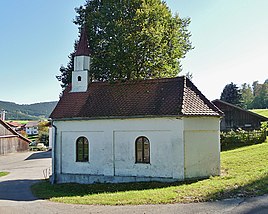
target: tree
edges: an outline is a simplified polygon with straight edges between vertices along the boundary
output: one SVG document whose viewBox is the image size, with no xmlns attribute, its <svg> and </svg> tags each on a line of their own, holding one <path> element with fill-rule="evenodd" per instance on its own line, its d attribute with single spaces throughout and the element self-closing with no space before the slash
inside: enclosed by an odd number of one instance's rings
<svg viewBox="0 0 268 214">
<path fill-rule="evenodd" d="M 241 106 L 241 97 L 242 99 L 241 93 L 238 87 L 232 81 L 231 83 L 226 85 L 221 94 L 220 100 L 233 104 L 239 106 Z"/>
<path fill-rule="evenodd" d="M 49 122 L 47 121 L 41 121 L 40 123 L 39 121 L 38 128 L 39 133 L 38 136 L 38 142 L 44 143 L 44 145 L 48 146 L 49 142 L 49 129 L 48 131 L 49 127 L 48 129 L 49 125 Z"/>
<path fill-rule="evenodd" d="M 257 95 L 260 88 L 260 85 L 258 81 L 254 81 L 252 85 L 253 91 L 253 95 L 256 96 Z"/>
<path fill-rule="evenodd" d="M 241 85 L 241 90 L 240 88 L 241 94 L 241 104 L 244 109 L 248 109 L 252 107 L 252 102 L 254 98 L 252 89 L 250 85 L 246 83 L 245 83 Z"/>
<path fill-rule="evenodd" d="M 259 84 L 256 80 L 253 84 L 254 92 L 254 98 L 252 104 L 253 108 L 260 108 L 258 109 L 268 108 L 268 84 L 266 80 L 264 83 L 265 84 Z"/>
<path fill-rule="evenodd" d="M 74 56 L 76 51 L 77 45 L 77 40 L 74 44 L 74 51 L 68 56 L 69 60 L 69 61 L 66 67 L 63 66 L 63 64 L 60 68 L 60 70 L 61 74 L 56 76 L 57 80 L 61 82 L 61 86 L 63 90 L 67 87 L 69 83 L 71 83 L 72 76 L 72 72 L 74 69 Z"/>
<path fill-rule="evenodd" d="M 84 6 L 76 9 L 78 15 L 75 22 L 79 27 L 85 26 L 86 28 L 93 60 L 91 65 L 90 78 L 94 80 L 107 81 L 141 79 L 169 77 L 176 77 L 181 70 L 180 61 L 192 47 L 190 40 L 190 33 L 187 29 L 191 19 L 182 19 L 176 14 L 173 16 L 166 3 L 160 0 L 105 0 L 88 0 Z"/>
</svg>

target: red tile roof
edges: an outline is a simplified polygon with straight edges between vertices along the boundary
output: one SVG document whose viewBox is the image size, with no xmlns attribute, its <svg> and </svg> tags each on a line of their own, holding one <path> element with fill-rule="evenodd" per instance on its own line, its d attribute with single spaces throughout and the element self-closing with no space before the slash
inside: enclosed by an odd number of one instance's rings
<svg viewBox="0 0 268 214">
<path fill-rule="evenodd" d="M 75 55 L 76 56 L 89 56 L 91 54 L 90 50 L 88 46 L 88 40 L 86 32 L 86 30 L 87 29 L 83 28 L 81 34 L 80 39 L 78 43 L 77 48 Z"/>
<path fill-rule="evenodd" d="M 7 124 L 12 127 L 20 127 L 23 125 L 21 123 L 14 121 L 6 121 Z"/>
<path fill-rule="evenodd" d="M 71 86 L 70 86 L 64 91 L 63 95 L 50 116 L 53 119 L 89 118 L 129 117 L 167 116 L 222 116 L 222 112 L 207 99 L 205 97 L 193 84 L 190 80 L 185 77 L 179 77 L 175 78 L 171 78 L 148 80 L 120 82 L 115 83 L 101 82 L 94 82 L 90 83 L 87 92 L 70 92 Z"/>
<path fill-rule="evenodd" d="M 30 121 L 24 126 L 27 128 L 34 127 L 38 127 L 39 123 L 39 121 Z"/>
</svg>

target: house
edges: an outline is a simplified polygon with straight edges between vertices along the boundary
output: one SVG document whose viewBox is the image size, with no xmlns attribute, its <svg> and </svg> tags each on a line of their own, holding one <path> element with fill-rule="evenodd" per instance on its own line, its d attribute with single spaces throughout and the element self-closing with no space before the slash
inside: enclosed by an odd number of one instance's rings
<svg viewBox="0 0 268 214">
<path fill-rule="evenodd" d="M 219 125 L 222 112 L 208 100 L 204 96 L 188 78 L 184 77 L 130 81 L 113 83 L 103 82 L 90 82 L 88 76 L 90 59 L 85 32 L 83 30 L 78 46 L 74 61 L 75 65 L 72 75 L 72 85 L 66 88 L 60 100 L 50 116 L 53 128 L 52 165 L 52 183 L 65 183 L 69 182 L 84 183 L 93 183 L 97 182 L 108 183 L 146 181 L 174 181 L 211 176 L 220 174 L 220 148 Z"/>
<path fill-rule="evenodd" d="M 29 121 L 25 126 L 25 130 L 27 135 L 37 135 L 39 133 L 38 128 L 38 126 L 39 122 L 37 121 Z"/>
<path fill-rule="evenodd" d="M 223 113 L 224 111 L 224 116 L 222 120 L 221 121 L 220 127 L 221 131 L 235 130 L 239 128 L 241 128 L 245 130 L 249 130 L 260 129 L 261 125 L 261 122 L 268 121 L 268 118 L 265 117 L 250 111 L 246 110 L 234 105 L 224 101 L 217 99 L 212 101 L 214 105 L 216 105 Z"/>
<path fill-rule="evenodd" d="M 0 119 L 0 155 L 4 155 L 8 153 L 20 152 L 24 151 L 28 151 L 29 147 L 29 144 L 31 141 L 24 137 L 14 130 L 4 121 Z"/>
<path fill-rule="evenodd" d="M 7 124 L 14 130 L 18 132 L 19 132 L 23 129 L 24 125 L 18 122 L 14 121 L 6 121 Z"/>
</svg>

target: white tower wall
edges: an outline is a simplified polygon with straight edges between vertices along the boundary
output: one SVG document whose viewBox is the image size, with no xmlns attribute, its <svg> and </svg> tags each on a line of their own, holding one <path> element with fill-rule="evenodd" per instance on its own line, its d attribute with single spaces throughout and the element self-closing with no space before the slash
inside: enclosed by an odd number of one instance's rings
<svg viewBox="0 0 268 214">
<path fill-rule="evenodd" d="M 74 59 L 74 71 L 90 70 L 90 57 L 88 56 L 75 56 Z"/>
<path fill-rule="evenodd" d="M 83 70 L 79 71 L 74 71 L 72 74 L 72 91 L 70 92 L 86 92 L 88 87 L 89 78 L 88 74 L 88 70 Z"/>
</svg>

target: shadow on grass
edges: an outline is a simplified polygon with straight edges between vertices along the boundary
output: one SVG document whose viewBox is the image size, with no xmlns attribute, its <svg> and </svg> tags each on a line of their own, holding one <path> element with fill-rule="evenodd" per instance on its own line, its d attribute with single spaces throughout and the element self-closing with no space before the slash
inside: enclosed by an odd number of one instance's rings
<svg viewBox="0 0 268 214">
<path fill-rule="evenodd" d="M 228 151 L 240 148 L 250 146 L 255 144 L 246 144 L 242 143 L 238 143 L 236 144 L 227 145 L 225 146 L 221 146 L 221 151 Z"/>
<path fill-rule="evenodd" d="M 248 143 L 228 143 L 230 144 L 221 145 L 221 151 L 227 151 L 236 149 L 249 146 L 261 144 L 266 143 L 268 143 L 268 137 L 266 137 L 266 140 L 261 143 L 256 143 L 252 142 Z"/>
<path fill-rule="evenodd" d="M 221 146 L 221 151 L 227 151 L 234 150 L 240 148 L 246 147 L 259 144 L 263 144 L 261 143 L 235 143 L 231 144 L 222 146 L 224 145 Z M 263 142 L 264 143 L 267 141 Z"/>
<path fill-rule="evenodd" d="M 218 200 L 230 198 L 246 198 L 258 196 L 266 194 L 268 194 L 268 175 L 265 175 L 265 176 L 250 183 L 242 186 L 237 186 L 235 185 L 231 188 L 226 189 L 207 196 L 205 200 L 209 201 L 212 200 Z"/>
<path fill-rule="evenodd" d="M 182 185 L 189 184 L 189 185 L 197 182 L 201 180 L 196 180 L 194 181 L 179 182 L 169 183 L 151 182 L 131 183 L 109 184 L 92 184 L 88 185 L 84 184 L 76 184 L 72 183 L 68 184 L 58 184 L 52 185 L 47 181 L 35 184 L 32 186 L 32 190 L 35 195 L 40 198 L 44 199 L 48 199 L 60 197 L 71 197 L 75 196 L 82 197 L 88 195 L 100 194 L 105 193 L 113 193 L 131 191 L 137 191 L 158 189 L 172 187 L 177 186 L 178 188 Z M 180 202 L 190 203 L 200 201 L 212 201 L 225 199 L 230 198 L 244 198 L 258 196 L 268 194 L 268 175 L 265 176 L 246 185 L 242 186 L 237 186 L 227 187 L 215 193 L 206 195 L 206 193 L 202 194 L 202 193 L 196 198 L 192 201 L 188 199 Z M 192 192 L 189 192 L 189 196 L 191 196 Z M 170 203 L 174 203 L 174 201 L 170 201 Z M 184 198 L 188 198 L 187 196 Z"/>
<path fill-rule="evenodd" d="M 32 190 L 35 195 L 40 198 L 45 199 L 49 199 L 55 197 L 64 197 L 81 196 L 98 194 L 107 193 L 113 193 L 131 191 L 148 190 L 165 188 L 169 187 L 195 183 L 201 180 L 201 179 L 197 180 L 192 180 L 181 182 L 164 183 L 162 182 L 144 182 L 128 183 L 106 184 L 78 184 L 74 183 L 58 184 L 51 185 L 48 181 L 44 181 L 36 184 L 32 186 Z"/>
</svg>

